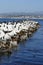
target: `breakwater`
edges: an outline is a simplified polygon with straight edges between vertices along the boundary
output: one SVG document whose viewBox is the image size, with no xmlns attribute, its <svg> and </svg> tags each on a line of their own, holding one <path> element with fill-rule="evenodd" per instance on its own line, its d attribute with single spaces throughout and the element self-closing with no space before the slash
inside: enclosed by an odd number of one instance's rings
<svg viewBox="0 0 43 65">
<path fill-rule="evenodd" d="M 21 21 L 19 22 L 6 22 L 8 23 L 4 22 L 0 23 L 0 52 L 5 52 L 11 50 L 12 47 L 14 47 L 18 46 L 18 43 L 25 40 L 31 36 L 40 26 L 38 22 L 32 21 Z"/>
</svg>

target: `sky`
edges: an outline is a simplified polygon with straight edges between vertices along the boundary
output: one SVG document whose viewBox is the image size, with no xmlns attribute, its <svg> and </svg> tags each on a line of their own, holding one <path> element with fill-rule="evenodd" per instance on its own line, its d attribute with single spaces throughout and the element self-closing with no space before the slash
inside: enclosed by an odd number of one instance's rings
<svg viewBox="0 0 43 65">
<path fill-rule="evenodd" d="M 0 0 L 0 13 L 4 13 L 15 12 L 35 12 L 40 11 L 38 12 L 43 11 L 43 0 Z"/>
</svg>

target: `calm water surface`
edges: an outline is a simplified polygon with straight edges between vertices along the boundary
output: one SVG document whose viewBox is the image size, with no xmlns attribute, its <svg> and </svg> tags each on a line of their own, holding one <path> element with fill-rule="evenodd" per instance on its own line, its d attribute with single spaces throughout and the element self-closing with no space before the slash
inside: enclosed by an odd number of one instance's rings
<svg viewBox="0 0 43 65">
<path fill-rule="evenodd" d="M 12 52 L 9 56 L 9 54 L 7 55 L 1 55 L 0 53 L 0 65 L 43 65 L 43 20 L 39 20 L 37 19 L 35 20 L 34 18 L 34 20 L 39 22 L 41 26 L 33 35 L 32 37 L 25 41 L 20 43 L 19 45 L 18 43 L 18 47 L 14 50 L 14 48 Z M 1 22 L 2 20 L 2 19 L 0 19 Z M 4 20 L 5 20 L 4 18 L 3 21 Z M 9 20 L 10 19 L 8 19 L 8 20 Z M 7 19 L 6 19 L 6 20 L 7 20 Z"/>
</svg>

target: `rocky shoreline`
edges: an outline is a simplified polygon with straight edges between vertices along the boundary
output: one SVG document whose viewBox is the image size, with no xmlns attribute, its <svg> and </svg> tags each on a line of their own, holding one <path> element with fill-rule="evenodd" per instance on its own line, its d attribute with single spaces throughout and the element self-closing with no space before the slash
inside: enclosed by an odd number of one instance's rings
<svg viewBox="0 0 43 65">
<path fill-rule="evenodd" d="M 5 52 L 10 51 L 13 47 L 17 47 L 19 42 L 23 41 L 30 37 L 40 26 L 38 22 L 32 21 L 24 21 L 24 20 L 20 22 L 11 22 L 3 23 L 5 22 L 1 23 L 0 24 L 0 52 Z"/>
</svg>

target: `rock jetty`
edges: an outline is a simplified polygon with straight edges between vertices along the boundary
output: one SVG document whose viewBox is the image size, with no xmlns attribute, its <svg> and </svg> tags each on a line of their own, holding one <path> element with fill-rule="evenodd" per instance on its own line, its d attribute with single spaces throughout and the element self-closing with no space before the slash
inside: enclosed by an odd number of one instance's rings
<svg viewBox="0 0 43 65">
<path fill-rule="evenodd" d="M 5 22 L 1 23 L 0 24 L 0 52 L 2 49 L 3 52 L 7 51 L 13 47 L 16 47 L 18 44 L 20 42 L 27 39 L 28 38 L 36 31 L 39 27 L 40 26 L 38 22 L 32 21 L 23 21 L 21 22 L 9 22 L 3 23 Z"/>
</svg>

